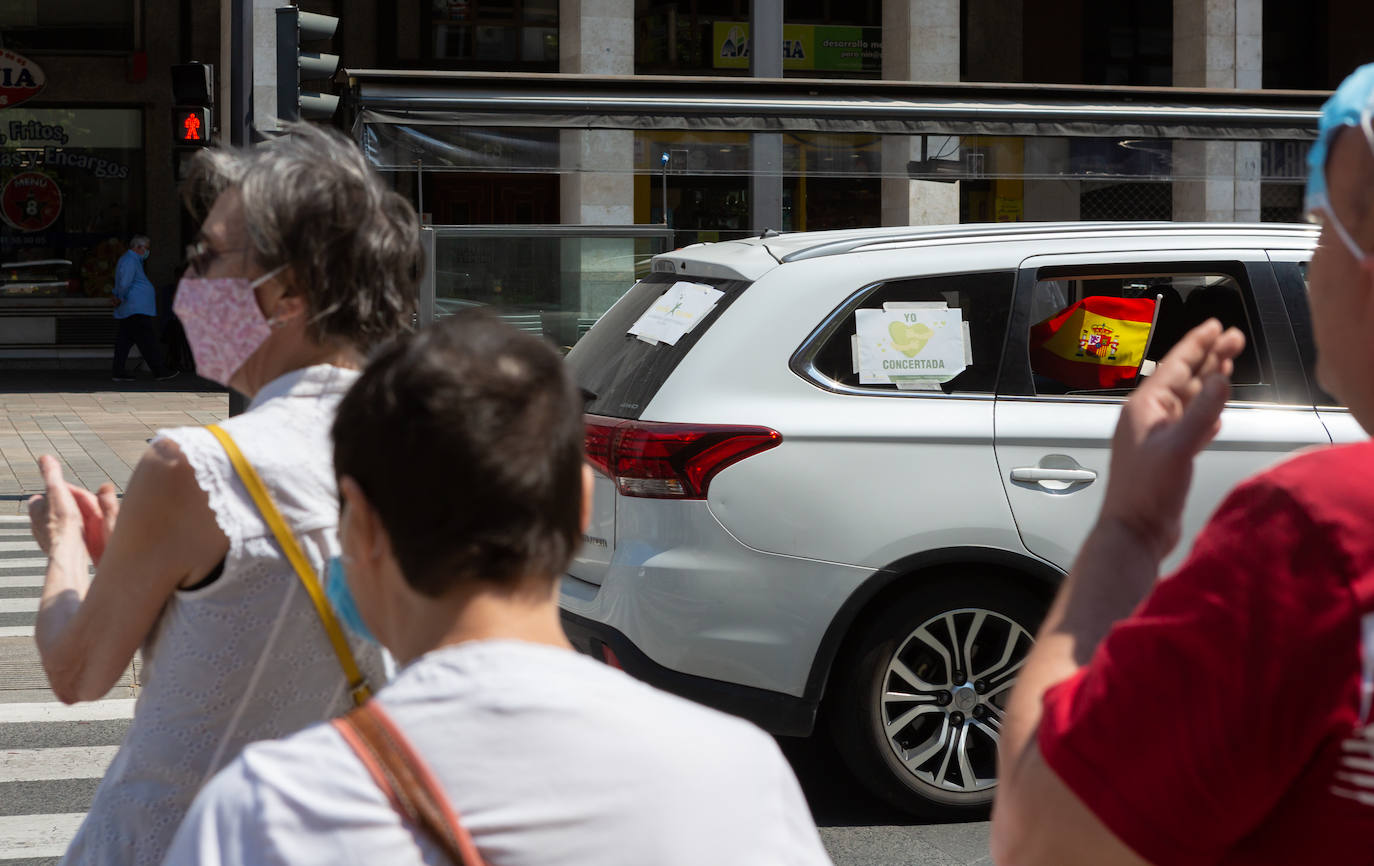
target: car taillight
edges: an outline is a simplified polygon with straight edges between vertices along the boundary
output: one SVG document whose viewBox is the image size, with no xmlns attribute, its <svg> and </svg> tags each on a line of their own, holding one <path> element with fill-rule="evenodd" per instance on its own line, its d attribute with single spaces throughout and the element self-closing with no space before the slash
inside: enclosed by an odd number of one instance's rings
<svg viewBox="0 0 1374 866">
<path fill-rule="evenodd" d="M 622 495 L 648 498 L 705 499 L 710 480 L 721 470 L 743 459 L 774 447 L 782 441 L 781 434 L 768 428 L 748 426 L 702 425 L 617 420 L 598 416 L 587 416 L 586 433 L 587 460 L 596 468 L 612 478 Z"/>
<path fill-rule="evenodd" d="M 610 475 L 610 459 L 613 437 L 616 427 L 616 422 L 612 419 L 606 419 L 606 423 L 595 422 L 588 416 L 585 433 L 585 458 L 596 469 L 606 475 Z"/>
</svg>

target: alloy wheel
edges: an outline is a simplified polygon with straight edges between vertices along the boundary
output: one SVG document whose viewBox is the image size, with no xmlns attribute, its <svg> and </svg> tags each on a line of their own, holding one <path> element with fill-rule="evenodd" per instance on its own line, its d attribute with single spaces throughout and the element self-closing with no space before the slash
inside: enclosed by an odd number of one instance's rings
<svg viewBox="0 0 1374 866">
<path fill-rule="evenodd" d="M 1033 635 L 1008 616 L 983 608 L 963 608 L 940 613 L 921 624 L 906 637 L 888 662 L 877 697 L 879 714 L 890 749 L 932 801 L 960 804 L 989 798 L 996 783 L 997 747 L 1010 689 L 1033 644 Z"/>
</svg>

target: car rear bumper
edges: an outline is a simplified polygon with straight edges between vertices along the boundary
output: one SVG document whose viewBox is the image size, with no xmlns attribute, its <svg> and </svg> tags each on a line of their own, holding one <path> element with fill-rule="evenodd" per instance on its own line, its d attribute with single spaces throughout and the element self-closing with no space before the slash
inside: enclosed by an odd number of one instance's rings
<svg viewBox="0 0 1374 866">
<path fill-rule="evenodd" d="M 785 736 L 805 736 L 810 734 L 814 725 L 818 706 L 817 702 L 789 695 L 677 672 L 658 664 L 637 648 L 629 638 L 611 626 L 562 610 L 562 623 L 569 640 L 577 650 L 600 661 L 616 664 L 631 675 L 656 687 L 719 710 L 747 719 L 773 734 Z M 604 651 L 607 647 L 613 655 L 614 662 Z"/>
</svg>

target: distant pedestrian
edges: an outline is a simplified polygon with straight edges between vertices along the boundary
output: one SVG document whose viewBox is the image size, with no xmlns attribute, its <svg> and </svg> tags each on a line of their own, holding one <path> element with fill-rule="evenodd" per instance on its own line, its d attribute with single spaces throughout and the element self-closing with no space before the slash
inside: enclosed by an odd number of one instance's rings
<svg viewBox="0 0 1374 866">
<path fill-rule="evenodd" d="M 126 362 L 131 348 L 136 345 L 157 380 L 168 380 L 178 375 L 178 371 L 164 366 L 157 325 L 158 317 L 156 290 L 144 271 L 144 263 L 151 253 L 151 240 L 145 235 L 134 235 L 129 244 L 129 248 L 117 262 L 113 289 L 115 306 L 113 314 L 118 323 L 113 360 L 113 381 L 133 381 L 134 377 L 126 370 Z"/>
<path fill-rule="evenodd" d="M 252 745 L 201 792 L 172 846 L 166 864 L 224 866 L 270 863 L 411 866 L 422 863 L 590 866 L 806 866 L 829 863 L 797 781 L 772 738 L 751 724 L 658 690 L 573 650 L 561 629 L 556 590 L 590 516 L 592 480 L 583 452 L 582 399 L 557 351 L 548 343 L 474 310 L 445 320 L 378 355 L 343 401 L 332 429 L 342 503 L 340 558 L 331 563 L 328 593 L 406 667 L 397 680 L 344 720 L 311 728 L 283 741 Z"/>
<path fill-rule="evenodd" d="M 317 591 L 326 563 L 337 551 L 339 508 L 328 433 L 338 402 L 357 377 L 367 351 L 410 327 L 422 261 L 417 214 L 403 198 L 385 188 L 354 143 L 335 130 L 292 124 L 287 133 L 247 151 L 207 149 L 195 159 L 188 197 L 206 215 L 175 301 L 201 375 L 251 397 L 248 410 L 213 429 L 194 427 L 161 430 L 132 473 L 122 505 L 109 484 L 94 493 L 66 484 L 56 459 L 40 458 L 47 492 L 29 504 L 35 537 L 50 558 L 34 636 L 51 688 L 64 703 L 97 700 L 109 691 L 141 646 L 143 681 L 134 718 L 65 857 L 65 864 L 158 865 L 197 790 L 249 742 L 282 736 L 343 712 L 386 676 L 383 652 L 340 625 Z"/>
</svg>

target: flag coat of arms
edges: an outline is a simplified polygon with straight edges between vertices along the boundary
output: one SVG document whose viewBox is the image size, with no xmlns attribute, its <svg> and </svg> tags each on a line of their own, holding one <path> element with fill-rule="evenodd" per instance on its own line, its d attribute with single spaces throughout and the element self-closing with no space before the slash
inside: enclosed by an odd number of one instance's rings
<svg viewBox="0 0 1374 866">
<path fill-rule="evenodd" d="M 1126 387 L 1137 377 L 1147 348 L 1156 305 L 1154 299 L 1090 296 L 1079 301 L 1047 319 L 1032 326 L 1030 333 L 1030 349 L 1032 365 L 1036 373 L 1058 380 L 1072 390 L 1104 389 Z"/>
</svg>

